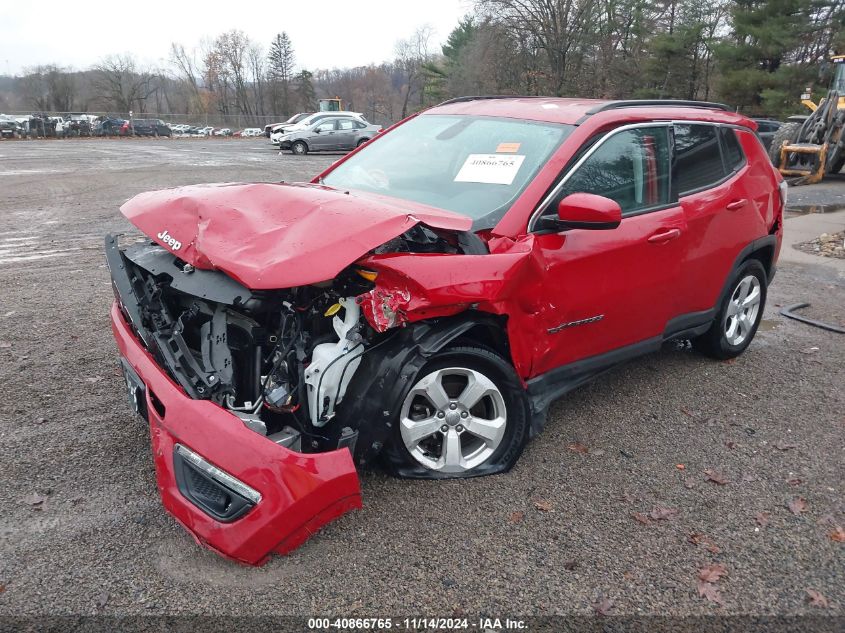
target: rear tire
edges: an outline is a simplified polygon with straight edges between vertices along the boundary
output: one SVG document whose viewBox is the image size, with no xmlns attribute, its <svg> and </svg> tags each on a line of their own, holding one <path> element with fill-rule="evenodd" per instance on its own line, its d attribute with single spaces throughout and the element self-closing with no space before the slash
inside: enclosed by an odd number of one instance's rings
<svg viewBox="0 0 845 633">
<path fill-rule="evenodd" d="M 754 258 L 743 263 L 731 278 L 729 289 L 719 307 L 718 312 L 709 330 L 704 334 L 693 340 L 694 348 L 706 355 L 716 359 L 724 360 L 736 357 L 743 353 L 753 340 L 763 314 L 767 293 L 767 275 L 761 263 Z"/>
<path fill-rule="evenodd" d="M 306 144 L 302 141 L 298 141 L 293 143 L 291 147 L 291 152 L 296 155 L 306 155 L 308 152 L 308 148 Z"/>
<path fill-rule="evenodd" d="M 443 349 L 429 360 L 409 384 L 389 440 L 382 454 L 387 467 L 394 475 L 411 478 L 465 478 L 508 471 L 520 456 L 529 436 L 530 417 L 527 396 L 514 369 L 501 357 L 488 349 L 471 345 Z"/>
<path fill-rule="evenodd" d="M 796 142 L 800 129 L 803 124 L 799 122 L 788 122 L 783 125 L 774 133 L 771 144 L 769 148 L 769 157 L 775 167 L 779 169 L 780 163 L 780 151 L 782 146 L 785 141 L 791 143 Z"/>
</svg>

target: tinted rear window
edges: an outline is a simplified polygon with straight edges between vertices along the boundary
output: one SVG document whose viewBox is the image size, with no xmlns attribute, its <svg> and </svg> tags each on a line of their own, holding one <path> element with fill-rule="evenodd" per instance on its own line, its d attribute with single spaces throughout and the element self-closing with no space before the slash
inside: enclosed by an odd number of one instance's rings
<svg viewBox="0 0 845 633">
<path fill-rule="evenodd" d="M 722 159 L 717 136 L 716 126 L 710 125 L 682 124 L 675 124 L 675 147 L 677 162 L 677 186 L 680 197 L 694 191 L 712 186 L 723 178 L 726 174 Z"/>
<path fill-rule="evenodd" d="M 720 128 L 720 132 L 722 139 L 723 149 L 726 166 L 729 171 L 734 171 L 740 167 L 744 162 L 744 155 L 737 138 L 735 130 L 731 128 Z"/>
</svg>

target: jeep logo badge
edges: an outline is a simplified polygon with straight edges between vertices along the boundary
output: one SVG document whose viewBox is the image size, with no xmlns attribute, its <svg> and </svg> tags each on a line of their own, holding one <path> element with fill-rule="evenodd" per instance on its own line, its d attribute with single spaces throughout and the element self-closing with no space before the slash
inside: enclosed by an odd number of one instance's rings
<svg viewBox="0 0 845 633">
<path fill-rule="evenodd" d="M 157 237 L 163 241 L 166 245 L 170 246 L 172 250 L 177 251 L 182 247 L 182 243 L 174 238 L 169 234 L 167 230 L 163 230 L 163 231 L 157 234 Z"/>
</svg>

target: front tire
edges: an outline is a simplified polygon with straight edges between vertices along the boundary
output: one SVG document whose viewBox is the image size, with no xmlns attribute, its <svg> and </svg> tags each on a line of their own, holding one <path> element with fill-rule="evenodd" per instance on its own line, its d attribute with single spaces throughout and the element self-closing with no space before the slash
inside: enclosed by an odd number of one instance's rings
<svg viewBox="0 0 845 633">
<path fill-rule="evenodd" d="M 801 122 L 789 122 L 782 125 L 774 134 L 769 149 L 769 157 L 776 169 L 780 167 L 780 160 L 781 148 L 784 142 L 793 143 L 797 140 L 799 132 L 802 126 Z"/>
<path fill-rule="evenodd" d="M 389 470 L 397 476 L 415 478 L 465 478 L 507 471 L 516 463 L 529 437 L 529 409 L 525 392 L 513 368 L 499 356 L 486 348 L 471 346 L 456 346 L 442 351 L 431 358 L 414 378 L 404 399 L 389 442 L 383 454 Z"/>
<path fill-rule="evenodd" d="M 302 141 L 298 141 L 293 143 L 291 147 L 291 152 L 296 155 L 304 155 L 308 153 L 308 148 L 306 144 Z"/>
<path fill-rule="evenodd" d="M 737 357 L 744 352 L 754 338 L 763 314 L 767 292 L 767 275 L 761 263 L 756 258 L 743 263 L 731 279 L 730 289 L 722 301 L 717 314 L 709 330 L 701 336 L 693 340 L 694 347 L 706 355 L 717 359 L 724 360 Z"/>
</svg>

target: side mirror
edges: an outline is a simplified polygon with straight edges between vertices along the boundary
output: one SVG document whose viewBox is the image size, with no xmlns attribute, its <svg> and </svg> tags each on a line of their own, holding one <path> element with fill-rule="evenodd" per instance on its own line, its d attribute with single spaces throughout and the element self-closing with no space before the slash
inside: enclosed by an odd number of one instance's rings
<svg viewBox="0 0 845 633">
<path fill-rule="evenodd" d="M 617 228 L 621 222 L 621 207 L 617 202 L 605 197 L 588 193 L 574 193 L 567 196 L 558 204 L 558 228 L 577 229 L 607 230 Z"/>
<path fill-rule="evenodd" d="M 321 133 L 321 129 L 318 127 L 314 129 L 314 133 L 319 134 Z"/>
</svg>

